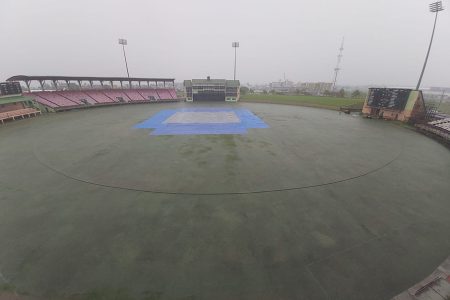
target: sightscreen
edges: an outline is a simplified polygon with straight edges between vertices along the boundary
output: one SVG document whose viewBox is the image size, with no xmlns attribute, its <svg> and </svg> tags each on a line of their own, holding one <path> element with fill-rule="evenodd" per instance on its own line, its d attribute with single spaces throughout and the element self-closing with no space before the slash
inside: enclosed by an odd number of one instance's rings
<svg viewBox="0 0 450 300">
<path fill-rule="evenodd" d="M 400 110 L 404 109 L 409 97 L 411 90 L 409 89 L 403 89 L 381 88 L 373 88 L 369 89 L 369 93 L 368 98 L 367 105 L 372 107 L 385 108 L 396 109 Z"/>
</svg>

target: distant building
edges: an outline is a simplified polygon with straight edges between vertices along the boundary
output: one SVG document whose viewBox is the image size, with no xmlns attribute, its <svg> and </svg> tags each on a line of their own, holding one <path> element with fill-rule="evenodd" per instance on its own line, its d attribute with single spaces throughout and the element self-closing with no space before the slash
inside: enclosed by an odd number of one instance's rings
<svg viewBox="0 0 450 300">
<path fill-rule="evenodd" d="M 253 92 L 255 94 L 262 94 L 267 91 L 263 89 L 254 89 Z"/>
<path fill-rule="evenodd" d="M 425 118 L 426 110 L 422 92 L 420 91 L 409 89 L 383 88 L 370 88 L 369 92 L 364 104 L 362 112 L 365 116 L 370 117 L 381 118 L 391 120 L 397 120 L 406 122 L 411 121 L 417 121 Z"/>
<path fill-rule="evenodd" d="M 328 82 L 303 82 L 305 83 L 300 83 L 298 86 L 300 90 L 314 95 L 322 95 L 327 91 L 331 91 L 332 87 L 332 83 Z"/>
<path fill-rule="evenodd" d="M 289 93 L 294 92 L 296 88 L 293 82 L 286 80 L 288 81 L 284 81 L 274 82 L 270 83 L 269 86 L 270 90 L 275 92 L 277 93 L 281 93 L 285 94 Z"/>
<path fill-rule="evenodd" d="M 442 92 L 446 93 L 450 93 L 450 88 L 446 87 L 430 87 L 429 90 L 431 92 L 435 92 L 442 93 Z"/>
<path fill-rule="evenodd" d="M 186 101 L 226 101 L 235 102 L 239 100 L 240 94 L 240 82 L 237 80 L 211 79 L 208 75 L 207 79 L 199 79 L 185 80 L 184 84 L 186 96 Z"/>
</svg>

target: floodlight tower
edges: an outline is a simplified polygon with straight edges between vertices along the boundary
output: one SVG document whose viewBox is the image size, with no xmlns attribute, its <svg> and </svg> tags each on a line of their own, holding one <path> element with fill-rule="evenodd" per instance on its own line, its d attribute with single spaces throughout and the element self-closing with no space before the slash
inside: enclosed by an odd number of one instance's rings
<svg viewBox="0 0 450 300">
<path fill-rule="evenodd" d="M 337 62 L 336 66 L 334 70 L 334 77 L 332 85 L 332 90 L 334 93 L 338 75 L 338 74 L 340 70 L 340 64 L 343 56 L 344 44 L 344 36 L 342 39 L 341 45 L 339 49 L 339 53 L 337 57 Z"/>
<path fill-rule="evenodd" d="M 424 63 L 416 88 L 416 90 L 419 90 L 423 76 L 427 63 L 431 48 L 434 36 L 437 20 L 438 14 L 439 12 L 444 10 L 441 0 L 433 3 L 429 4 L 429 8 L 430 12 L 435 13 L 435 18 L 431 37 L 428 49 Z"/>
<path fill-rule="evenodd" d="M 127 45 L 127 40 L 125 39 L 120 38 L 118 41 L 121 46 L 122 44 L 124 57 L 126 68 L 128 78 L 130 78 L 127 62 L 126 54 L 125 51 L 125 47 L 123 46 Z"/>
<path fill-rule="evenodd" d="M 235 50 L 234 68 L 234 80 L 236 80 L 236 61 L 237 49 L 239 46 L 239 42 L 232 42 L 232 46 Z"/>
</svg>

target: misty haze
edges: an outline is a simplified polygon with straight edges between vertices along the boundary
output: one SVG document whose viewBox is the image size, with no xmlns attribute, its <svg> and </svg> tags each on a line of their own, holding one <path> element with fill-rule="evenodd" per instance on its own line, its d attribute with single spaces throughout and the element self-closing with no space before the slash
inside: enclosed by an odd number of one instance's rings
<svg viewBox="0 0 450 300">
<path fill-rule="evenodd" d="M 197 300 L 201 299 L 402 300 L 450 299 L 450 0 L 309 1 L 237 0 L 224 1 L 2 0 L 0 4 L 0 239 L 0 300 Z"/>
</svg>

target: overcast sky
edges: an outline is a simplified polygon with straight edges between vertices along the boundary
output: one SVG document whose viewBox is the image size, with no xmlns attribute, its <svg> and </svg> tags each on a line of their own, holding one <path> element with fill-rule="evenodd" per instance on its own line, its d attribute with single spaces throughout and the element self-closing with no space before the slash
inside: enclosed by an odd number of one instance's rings
<svg viewBox="0 0 450 300">
<path fill-rule="evenodd" d="M 434 17 L 428 10 L 429 1 L 423 0 L 244 0 L 175 0 L 169 1 L 129 0 L 0 0 L 0 81 L 14 75 L 126 76 L 122 52 L 117 40 L 121 37 L 128 39 L 127 54 L 131 77 L 174 77 L 178 81 L 209 76 L 216 78 L 232 78 L 234 55 L 230 42 L 239 40 L 237 76 L 243 84 L 276 81 L 283 78 L 283 74 L 292 81 L 331 81 L 341 38 L 345 36 L 344 56 L 338 84 L 354 85 L 381 84 L 389 86 L 415 86 L 427 48 Z M 450 86 L 450 0 L 444 0 L 443 4 L 447 9 L 439 15 L 437 30 L 427 70 L 423 80 L 423 86 Z"/>
</svg>

